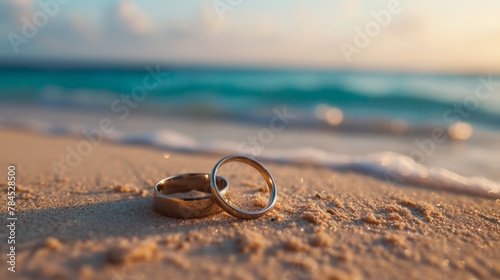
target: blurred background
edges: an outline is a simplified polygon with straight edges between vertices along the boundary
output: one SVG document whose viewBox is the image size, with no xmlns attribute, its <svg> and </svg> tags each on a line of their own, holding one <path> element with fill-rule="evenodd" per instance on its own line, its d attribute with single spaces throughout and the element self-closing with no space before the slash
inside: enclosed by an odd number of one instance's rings
<svg viewBox="0 0 500 280">
<path fill-rule="evenodd" d="M 0 121 L 3 126 L 30 129 L 47 133 L 85 135 L 82 131 L 99 128 L 102 118 L 110 119 L 115 130 L 103 136 L 110 141 L 147 144 L 163 148 L 209 152 L 222 150 L 283 159 L 295 156 L 325 163 L 352 163 L 357 159 L 373 155 L 382 167 L 389 151 L 391 157 L 409 157 L 428 167 L 442 167 L 466 176 L 480 176 L 498 182 L 500 161 L 500 22 L 498 1 L 365 1 L 361 0 L 309 1 L 218 0 L 214 1 L 94 0 L 1 0 L 0 5 Z"/>
</svg>

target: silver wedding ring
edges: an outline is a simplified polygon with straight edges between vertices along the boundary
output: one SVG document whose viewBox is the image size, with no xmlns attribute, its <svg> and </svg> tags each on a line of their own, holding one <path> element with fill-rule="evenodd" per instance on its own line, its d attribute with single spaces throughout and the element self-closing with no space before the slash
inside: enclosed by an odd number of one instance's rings
<svg viewBox="0 0 500 280">
<path fill-rule="evenodd" d="M 245 219 L 253 219 L 261 216 L 273 208 L 276 202 L 277 196 L 277 190 L 274 179 L 269 171 L 260 163 L 254 159 L 243 155 L 230 155 L 220 160 L 214 167 L 210 176 L 211 191 L 214 197 L 212 197 L 221 208 L 229 214 L 235 217 Z M 262 176 L 264 178 L 269 189 L 270 196 L 269 201 L 265 207 L 256 211 L 247 211 L 236 207 L 228 203 L 224 197 L 224 193 L 221 192 L 218 180 L 216 181 L 218 169 L 228 162 L 239 162 L 247 164 L 256 169 Z"/>
<path fill-rule="evenodd" d="M 260 163 L 253 158 L 241 155 L 230 155 L 220 160 L 214 167 L 211 174 L 201 173 L 191 173 L 176 175 L 160 180 L 154 187 L 154 193 L 153 206 L 154 210 L 168 217 L 189 219 L 190 218 L 200 218 L 212 215 L 218 213 L 222 210 L 235 217 L 243 219 L 254 219 L 259 217 L 271 210 L 275 205 L 277 198 L 277 188 L 274 179 L 269 171 Z M 226 199 L 229 187 L 228 181 L 224 178 L 217 175 L 218 169 L 228 162 L 239 162 L 247 164 L 256 169 L 262 176 L 265 180 L 270 194 L 268 203 L 264 208 L 254 211 L 250 211 L 244 210 L 230 204 Z"/>
</svg>

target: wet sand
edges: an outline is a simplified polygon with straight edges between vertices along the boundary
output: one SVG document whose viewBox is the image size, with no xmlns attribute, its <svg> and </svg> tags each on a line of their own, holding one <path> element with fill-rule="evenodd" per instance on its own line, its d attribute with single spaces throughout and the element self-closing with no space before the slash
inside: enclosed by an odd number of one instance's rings
<svg viewBox="0 0 500 280">
<path fill-rule="evenodd" d="M 53 171 L 52 163 L 63 159 L 67 154 L 67 146 L 75 150 L 80 140 L 76 138 L 49 136 L 10 130 L 0 130 L 0 200 L 7 204 L 7 165 L 16 164 L 17 182 L 16 273 L 7 272 L 7 231 L 3 228 L 1 245 L 2 279 L 196 279 L 204 278 L 247 279 L 500 279 L 500 200 L 490 199 L 402 185 L 392 185 L 385 181 L 351 172 L 343 172 L 307 166 L 296 166 L 265 163 L 279 186 L 278 203 L 272 211 L 256 220 L 241 220 L 224 213 L 202 219 L 182 220 L 161 216 L 152 210 L 152 184 L 165 177 L 186 172 L 209 172 L 221 156 L 177 153 L 140 146 L 100 143 L 64 174 Z M 262 191 L 263 181 L 258 173 L 242 165 L 230 165 L 223 174 L 234 188 L 231 199 L 248 207 L 258 207 L 266 202 L 266 193 Z M 2 207 L 2 220 L 7 223 L 6 205 Z"/>
</svg>

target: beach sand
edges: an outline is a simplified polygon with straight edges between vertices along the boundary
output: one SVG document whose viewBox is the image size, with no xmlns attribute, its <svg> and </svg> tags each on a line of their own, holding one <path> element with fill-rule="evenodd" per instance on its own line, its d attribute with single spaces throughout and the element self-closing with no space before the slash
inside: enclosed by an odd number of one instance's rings
<svg viewBox="0 0 500 280">
<path fill-rule="evenodd" d="M 265 163 L 274 176 L 279 190 L 278 203 L 272 211 L 255 220 L 241 220 L 224 213 L 202 219 L 182 220 L 161 216 L 152 210 L 152 187 L 156 181 L 175 174 L 191 172 L 209 172 L 221 156 L 171 152 L 137 145 L 99 144 L 74 168 L 61 175 L 54 172 L 51 164 L 67 154 L 66 147 L 75 148 L 81 139 L 76 138 L 41 135 L 13 130 L 0 130 L 0 166 L 1 202 L 7 203 L 7 166 L 15 163 L 17 175 L 16 273 L 7 272 L 7 230 L 3 225 L 1 244 L 2 279 L 206 279 L 425 279 L 500 279 L 500 200 L 483 198 L 404 185 L 392 185 L 385 181 L 351 172 L 341 172 L 309 166 L 296 166 Z M 230 165 L 224 174 L 235 189 L 232 194 L 236 202 L 247 201 L 252 207 L 264 204 L 267 193 L 260 191 L 263 181 L 257 172 L 241 165 Z M 1 212 L 5 225 L 7 216 L 5 204 Z M 240 190 L 243 194 L 240 201 L 236 196 Z"/>
</svg>

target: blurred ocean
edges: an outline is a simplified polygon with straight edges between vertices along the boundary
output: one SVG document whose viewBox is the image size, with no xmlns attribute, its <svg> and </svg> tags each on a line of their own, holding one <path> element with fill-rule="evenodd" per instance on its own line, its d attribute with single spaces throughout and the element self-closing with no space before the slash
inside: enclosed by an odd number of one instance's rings
<svg viewBox="0 0 500 280">
<path fill-rule="evenodd" d="M 239 69 L 191 67 L 161 68 L 154 65 L 148 68 L 93 69 L 0 67 L 0 117 L 3 125 L 35 129 L 43 132 L 81 134 L 81 130 L 97 128 L 102 117 L 111 119 L 116 131 L 105 138 L 118 142 L 147 144 L 163 148 L 208 152 L 245 152 L 251 155 L 283 162 L 310 163 L 341 169 L 355 169 L 384 176 L 390 173 L 411 183 L 426 185 L 498 192 L 500 157 L 500 76 L 344 71 Z M 270 122 L 277 117 L 281 122 L 278 127 Z M 283 115 L 293 116 L 284 121 Z"/>
<path fill-rule="evenodd" d="M 477 86 L 490 79 L 500 92 L 500 76 L 424 74 L 337 71 L 258 70 L 194 68 L 161 69 L 158 74 L 167 77 L 162 83 L 148 91 L 148 95 L 139 108 L 157 115 L 201 115 L 214 118 L 236 118 L 240 120 L 257 120 L 269 114 L 274 106 L 285 105 L 301 116 L 301 121 L 314 119 L 318 104 L 325 104 L 341 109 L 345 118 L 351 120 L 378 120 L 399 119 L 414 125 L 446 125 L 453 121 L 464 121 L 496 129 L 500 129 L 500 93 L 492 92 L 489 97 L 474 104 L 473 100 Z M 0 91 L 3 101 L 27 103 L 39 106 L 68 107 L 109 110 L 111 101 L 122 94 L 131 94 L 134 87 L 142 85 L 144 77 L 150 74 L 146 69 L 114 70 L 84 69 L 76 70 L 60 69 L 0 69 Z M 464 115 L 455 106 L 471 106 Z M 444 116 L 449 109 L 454 110 L 452 114 Z M 156 66 L 150 66 L 151 71 L 156 72 Z M 484 86 L 480 91 L 486 93 L 488 89 Z"/>
</svg>

